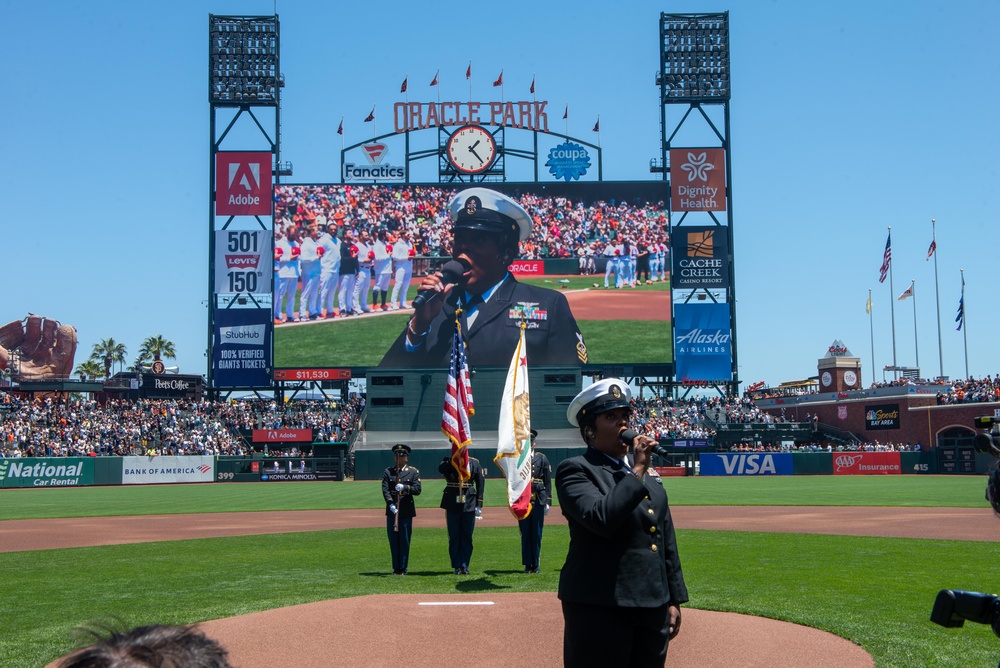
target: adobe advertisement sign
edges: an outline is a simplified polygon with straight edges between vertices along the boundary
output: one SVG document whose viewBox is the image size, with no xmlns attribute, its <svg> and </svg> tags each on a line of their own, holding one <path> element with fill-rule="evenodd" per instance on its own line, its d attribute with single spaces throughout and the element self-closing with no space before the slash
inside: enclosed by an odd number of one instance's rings
<svg viewBox="0 0 1000 668">
<path fill-rule="evenodd" d="M 272 158 L 271 152 L 217 152 L 216 157 L 216 214 L 221 216 L 238 215 L 271 215 Z"/>
<path fill-rule="evenodd" d="M 725 211 L 727 206 L 725 158 L 725 150 L 721 148 L 686 148 L 669 150 L 671 193 L 671 210 L 680 212 L 689 211 Z"/>
<path fill-rule="evenodd" d="M 899 404 L 884 404 L 882 405 L 875 405 L 865 406 L 865 422 L 867 430 L 877 430 L 900 429 L 900 417 Z"/>
<path fill-rule="evenodd" d="M 219 387 L 247 388 L 271 386 L 271 309 L 216 309 L 213 354 L 214 383 Z"/>
<path fill-rule="evenodd" d="M 296 443 L 300 442 L 311 443 L 313 440 L 313 432 L 311 428 L 301 429 L 280 428 L 278 429 L 254 429 L 252 432 L 252 442 L 257 443 Z"/>
<path fill-rule="evenodd" d="M 844 452 L 833 454 L 833 475 L 870 475 L 901 474 L 900 452 Z"/>
<path fill-rule="evenodd" d="M 730 282 L 728 266 L 728 241 L 725 227 L 715 226 L 678 226 L 673 229 L 671 236 L 671 255 L 673 262 L 671 280 L 673 289 L 695 289 L 699 288 L 720 289 L 727 289 Z"/>
<path fill-rule="evenodd" d="M 702 381 L 708 383 L 728 383 L 732 377 L 732 356 L 729 306 L 725 304 L 678 304 L 674 306 L 676 377 L 682 381 Z"/>
<path fill-rule="evenodd" d="M 273 254 L 273 233 L 260 229 L 256 230 L 221 230 L 215 232 L 215 276 L 214 289 L 217 294 L 227 293 L 270 294 L 272 289 L 271 281 L 273 274 L 272 258 Z"/>
</svg>

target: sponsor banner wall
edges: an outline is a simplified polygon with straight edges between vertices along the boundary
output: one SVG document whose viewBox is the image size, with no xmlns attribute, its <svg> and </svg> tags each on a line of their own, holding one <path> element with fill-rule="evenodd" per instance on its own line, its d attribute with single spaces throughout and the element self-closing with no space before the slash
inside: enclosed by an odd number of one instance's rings
<svg viewBox="0 0 1000 668">
<path fill-rule="evenodd" d="M 216 294 L 268 294 L 272 293 L 273 261 L 273 232 L 259 229 L 257 230 L 221 230 L 215 232 L 215 276 L 214 289 Z"/>
<path fill-rule="evenodd" d="M 95 458 L 55 457 L 53 458 L 0 458 L 0 487 L 57 487 L 93 485 L 95 477 Z"/>
<path fill-rule="evenodd" d="M 676 376 L 682 381 L 729 382 L 732 378 L 732 361 L 731 334 L 728 304 L 714 304 L 676 304 L 674 308 Z"/>
<path fill-rule="evenodd" d="M 833 475 L 872 475 L 895 474 L 901 474 L 900 452 L 852 452 L 850 453 L 833 453 Z"/>
<path fill-rule="evenodd" d="M 266 471 L 262 471 L 260 477 L 261 482 L 283 482 L 306 481 L 340 481 L 339 474 L 330 472 L 324 473 L 278 473 Z"/>
<path fill-rule="evenodd" d="M 865 425 L 867 430 L 875 430 L 900 429 L 900 415 L 899 404 L 883 404 L 879 405 L 865 405 Z"/>
<path fill-rule="evenodd" d="M 214 456 L 127 456 L 122 458 L 123 472 L 122 484 L 149 484 L 174 483 L 213 482 L 215 477 Z"/>
<path fill-rule="evenodd" d="M 725 156 L 725 148 L 684 148 L 669 150 L 671 193 L 671 210 L 679 212 L 688 211 L 725 211 L 727 207 Z"/>
<path fill-rule="evenodd" d="M 215 324 L 213 354 L 213 379 L 216 387 L 270 387 L 272 366 L 271 355 L 272 313 L 270 309 L 221 309 L 215 311 Z"/>
<path fill-rule="evenodd" d="M 793 475 L 793 462 L 791 453 L 703 453 L 699 455 L 700 465 L 700 475 L 705 476 L 750 476 L 773 475 Z"/>
<path fill-rule="evenodd" d="M 671 277 L 671 288 L 676 289 L 695 289 L 699 288 L 718 289 L 728 289 L 730 282 L 728 263 L 728 242 L 726 234 L 727 228 L 718 226 L 678 226 L 673 229 L 671 236 L 671 255 L 673 262 Z"/>
</svg>

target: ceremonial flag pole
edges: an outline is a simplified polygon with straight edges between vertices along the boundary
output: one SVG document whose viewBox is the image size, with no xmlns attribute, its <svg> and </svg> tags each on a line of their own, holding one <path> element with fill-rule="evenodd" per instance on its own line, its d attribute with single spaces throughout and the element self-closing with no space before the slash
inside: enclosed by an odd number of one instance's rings
<svg viewBox="0 0 1000 668">
<path fill-rule="evenodd" d="M 474 415 L 474 405 L 464 341 L 461 333 L 460 318 L 462 310 L 457 308 L 455 334 L 453 338 L 448 381 L 446 390 L 442 420 L 442 431 L 448 438 L 452 446 L 451 463 L 463 482 L 470 479 L 468 447 L 473 441 L 469 424 L 469 416 Z"/>
<path fill-rule="evenodd" d="M 526 324 L 522 321 L 519 341 L 511 361 L 501 401 L 497 451 L 494 461 L 504 473 L 507 483 L 508 507 L 517 520 L 525 519 L 532 511 L 531 494 L 532 471 L 531 466 L 532 450 L 530 418 L 530 400 L 524 331 Z"/>
<path fill-rule="evenodd" d="M 943 367 L 943 358 L 942 337 L 940 307 L 940 297 L 938 271 L 938 260 L 936 252 L 936 220 L 932 218 L 932 241 L 929 248 L 927 260 L 933 255 L 934 259 L 935 287 L 937 315 L 937 322 L 939 357 L 939 377 L 944 378 Z"/>
<path fill-rule="evenodd" d="M 891 225 L 888 229 L 887 240 L 883 257 L 883 262 L 880 269 L 880 283 L 884 282 L 888 274 L 890 285 L 890 295 L 894 294 L 893 285 L 891 254 Z M 892 354 L 894 373 L 898 379 L 898 371 L 896 351 L 895 318 L 894 320 L 894 302 L 890 300 L 891 312 Z"/>
</svg>

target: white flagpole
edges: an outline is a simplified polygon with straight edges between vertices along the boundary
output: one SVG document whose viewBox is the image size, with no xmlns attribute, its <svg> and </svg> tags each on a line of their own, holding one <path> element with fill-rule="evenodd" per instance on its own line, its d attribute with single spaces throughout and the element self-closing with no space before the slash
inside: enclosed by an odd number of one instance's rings
<svg viewBox="0 0 1000 668">
<path fill-rule="evenodd" d="M 936 220 L 932 218 L 932 244 L 934 248 L 935 292 L 936 296 L 937 322 L 939 357 L 939 376 L 943 378 L 943 360 L 942 337 L 940 307 L 940 299 L 938 269 L 938 261 L 936 245 Z"/>
<path fill-rule="evenodd" d="M 969 378 L 968 356 L 967 335 L 967 328 L 966 307 L 964 300 L 964 290 L 965 286 L 964 275 L 964 269 L 960 269 L 962 280 L 961 298 L 962 308 L 962 317 L 961 322 L 963 329 L 964 350 L 965 360 L 965 379 Z"/>
<path fill-rule="evenodd" d="M 915 279 L 911 279 L 911 297 L 913 300 L 914 328 L 915 357 L 916 367 L 918 369 L 920 368 L 917 335 L 917 322 L 915 290 Z"/>
<path fill-rule="evenodd" d="M 893 273 L 892 268 L 893 262 L 890 254 L 889 271 L 890 290 L 891 302 L 890 300 L 891 311 L 891 321 L 892 343 L 893 363 L 895 378 L 898 378 L 898 370 L 896 350 L 896 341 L 895 324 L 894 309 L 895 293 L 893 287 Z M 891 225 L 888 229 L 890 237 L 890 252 L 891 254 Z"/>
<path fill-rule="evenodd" d="M 874 344 L 873 316 L 872 311 L 871 300 L 872 288 L 868 288 L 868 309 L 867 307 L 870 323 L 870 334 L 871 356 L 873 380 L 873 387 L 876 382 L 875 367 Z"/>
</svg>

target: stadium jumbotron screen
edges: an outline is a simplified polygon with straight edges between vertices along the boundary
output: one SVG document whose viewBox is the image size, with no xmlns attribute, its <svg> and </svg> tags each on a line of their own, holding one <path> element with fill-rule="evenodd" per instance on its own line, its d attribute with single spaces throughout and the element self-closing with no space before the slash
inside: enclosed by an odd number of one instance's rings
<svg viewBox="0 0 1000 668">
<path fill-rule="evenodd" d="M 517 284 L 511 292 L 500 287 L 486 300 L 466 338 L 470 365 L 507 367 L 514 350 L 508 334 L 525 322 L 529 366 L 579 365 L 588 368 L 639 365 L 673 369 L 669 267 L 669 220 L 664 182 L 592 182 L 586 183 L 367 184 L 283 185 L 275 186 L 274 369 L 315 368 L 442 367 L 440 357 L 414 355 L 405 333 L 413 314 L 412 303 L 423 275 L 440 269 L 452 256 L 452 221 L 446 206 L 456 194 L 468 187 L 487 187 L 517 200 L 534 219 L 530 237 L 521 243 L 509 270 Z M 426 352 L 439 351 L 444 347 L 428 343 Z M 434 341 L 434 331 L 425 340 Z"/>
</svg>

